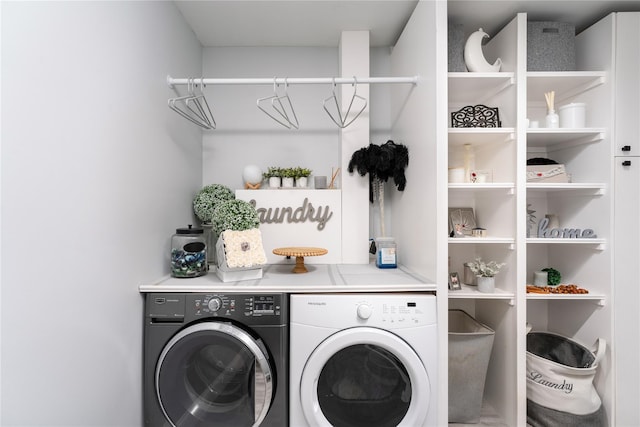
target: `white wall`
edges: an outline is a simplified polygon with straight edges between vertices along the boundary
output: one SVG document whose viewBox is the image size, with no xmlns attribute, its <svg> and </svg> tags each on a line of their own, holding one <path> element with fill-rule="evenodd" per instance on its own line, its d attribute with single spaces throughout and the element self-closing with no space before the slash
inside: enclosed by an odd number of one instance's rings
<svg viewBox="0 0 640 427">
<path fill-rule="evenodd" d="M 314 175 L 331 175 L 331 167 L 339 167 L 338 128 L 325 113 L 321 101 L 331 95 L 331 85 L 290 85 L 287 90 L 300 124 L 300 130 L 288 129 L 276 123 L 256 107 L 257 98 L 270 97 L 273 93 L 273 87 L 260 85 L 250 86 L 229 86 L 207 86 L 205 90 L 217 123 L 217 129 L 203 133 L 203 184 L 220 183 L 235 189 L 243 188 L 242 171 L 247 164 L 255 164 L 265 171 L 270 166 L 300 166 L 312 169 Z M 229 78 L 272 77 L 329 77 L 338 75 L 338 48 L 248 47 L 244 48 L 205 48 L 203 52 L 203 71 L 206 77 Z M 278 93 L 284 95 L 284 86 L 279 86 Z"/>
<path fill-rule="evenodd" d="M 201 47 L 171 2 L 2 2 L 2 195 L 1 345 L 2 355 L 0 424 L 8 426 L 141 426 L 142 422 L 141 368 L 142 360 L 142 300 L 137 287 L 168 273 L 168 242 L 175 228 L 192 221 L 191 200 L 201 183 L 201 132 L 166 108 L 172 92 L 165 84 L 166 74 L 183 75 L 201 72 Z"/>
<path fill-rule="evenodd" d="M 339 166 L 339 130 L 323 110 L 322 101 L 331 95 L 331 87 L 326 85 L 289 85 L 288 92 L 300 124 L 300 130 L 287 129 L 274 122 L 256 107 L 256 100 L 273 94 L 273 88 L 265 86 L 210 86 L 205 89 L 218 125 L 216 130 L 205 131 L 203 135 L 203 184 L 220 183 L 235 189 L 243 188 L 242 171 L 247 164 L 256 164 L 264 170 L 270 166 L 288 166 L 297 165 L 313 169 L 313 175 L 331 175 L 333 168 Z M 229 78 L 271 77 L 325 77 L 338 76 L 338 46 L 334 48 L 320 47 L 289 47 L 205 48 L 203 55 L 203 73 L 206 77 Z M 390 138 L 390 85 L 371 85 L 369 98 L 371 143 L 382 144 Z M 370 49 L 370 75 L 374 77 L 390 76 L 390 48 L 380 47 Z M 379 235 L 379 212 L 371 204 L 371 236 Z M 391 215 L 387 211 L 386 219 L 388 231 Z M 277 93 L 284 94 L 284 87 L 280 86 Z"/>
</svg>

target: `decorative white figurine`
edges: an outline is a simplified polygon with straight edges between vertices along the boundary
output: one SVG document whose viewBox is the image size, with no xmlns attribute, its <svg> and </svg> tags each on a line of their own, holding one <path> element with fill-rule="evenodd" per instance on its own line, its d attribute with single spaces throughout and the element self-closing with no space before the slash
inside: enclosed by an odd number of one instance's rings
<svg viewBox="0 0 640 427">
<path fill-rule="evenodd" d="M 483 39 L 490 36 L 481 29 L 471 34 L 467 40 L 464 51 L 464 58 L 468 71 L 473 72 L 499 72 L 502 64 L 500 57 L 492 64 L 488 63 L 485 58 L 483 53 L 482 46 Z"/>
</svg>

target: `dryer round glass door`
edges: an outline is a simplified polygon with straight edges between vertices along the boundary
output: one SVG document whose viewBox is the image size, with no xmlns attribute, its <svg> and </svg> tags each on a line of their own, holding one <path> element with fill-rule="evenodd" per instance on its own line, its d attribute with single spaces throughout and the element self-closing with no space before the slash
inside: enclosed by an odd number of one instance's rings
<svg viewBox="0 0 640 427">
<path fill-rule="evenodd" d="M 417 354 L 404 340 L 389 332 L 375 328 L 357 327 L 341 331 L 327 338 L 311 354 L 303 370 L 300 386 L 300 395 L 303 412 L 310 425 L 342 427 L 381 427 L 402 426 L 413 427 L 423 425 L 427 416 L 431 390 L 427 371 Z"/>
<path fill-rule="evenodd" d="M 259 425 L 269 410 L 273 393 L 273 376 L 266 352 L 261 344 L 243 330 L 228 323 L 206 322 L 192 325 L 184 329 L 174 336 L 164 348 L 157 363 L 155 378 L 156 393 L 163 413 L 172 426 L 186 426 L 195 427 L 216 425 L 233 426 L 250 426 Z"/>
</svg>

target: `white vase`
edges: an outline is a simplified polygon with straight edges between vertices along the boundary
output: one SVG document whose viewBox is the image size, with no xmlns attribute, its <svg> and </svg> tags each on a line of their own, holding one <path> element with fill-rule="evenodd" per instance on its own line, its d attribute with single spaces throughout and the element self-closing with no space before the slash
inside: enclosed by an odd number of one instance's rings
<svg viewBox="0 0 640 427">
<path fill-rule="evenodd" d="M 559 117 L 555 110 L 549 110 L 547 115 L 545 119 L 547 128 L 559 128 Z"/>
<path fill-rule="evenodd" d="M 281 179 L 280 177 L 270 177 L 269 180 L 269 187 L 272 188 L 278 188 L 280 187 Z"/>
<path fill-rule="evenodd" d="M 306 177 L 300 177 L 296 179 L 296 186 L 300 188 L 306 188 L 308 184 L 308 178 Z"/>
<path fill-rule="evenodd" d="M 493 293 L 495 290 L 495 278 L 493 277 L 489 277 L 477 276 L 477 282 L 478 290 L 479 292 L 488 293 Z"/>
<path fill-rule="evenodd" d="M 282 180 L 282 187 L 285 188 L 292 188 L 294 185 L 294 178 L 290 177 L 283 177 Z"/>
</svg>

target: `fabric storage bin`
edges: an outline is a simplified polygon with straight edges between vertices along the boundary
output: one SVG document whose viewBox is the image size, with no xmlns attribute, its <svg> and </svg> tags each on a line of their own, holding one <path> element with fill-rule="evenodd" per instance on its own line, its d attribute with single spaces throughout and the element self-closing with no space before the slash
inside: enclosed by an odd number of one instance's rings
<svg viewBox="0 0 640 427">
<path fill-rule="evenodd" d="M 449 422 L 468 423 L 479 423 L 484 391 L 485 380 L 493 344 L 495 332 L 487 326 L 482 324 L 462 310 L 449 310 L 448 315 L 449 326 L 448 339 L 448 379 L 449 383 L 448 396 L 448 406 Z"/>
<path fill-rule="evenodd" d="M 449 22 L 448 25 L 448 72 L 463 72 L 467 71 L 464 59 L 464 47 L 465 43 L 464 34 L 464 26 L 461 24 L 457 24 Z"/>
<path fill-rule="evenodd" d="M 547 165 L 526 165 L 526 172 L 527 182 L 550 183 L 569 183 L 569 177 L 566 172 L 565 166 L 562 164 L 551 164 Z"/>
<path fill-rule="evenodd" d="M 606 414 L 600 398 L 593 384 L 598 364 L 606 352 L 606 341 L 602 339 L 597 340 L 593 351 L 570 339 L 557 334 L 541 332 L 530 332 L 527 336 L 526 371 L 527 393 L 527 423 L 533 427 L 603 427 L 607 425 Z"/>
<path fill-rule="evenodd" d="M 575 71 L 575 26 L 569 23 L 536 21 L 528 22 L 527 33 L 527 71 Z"/>
</svg>

